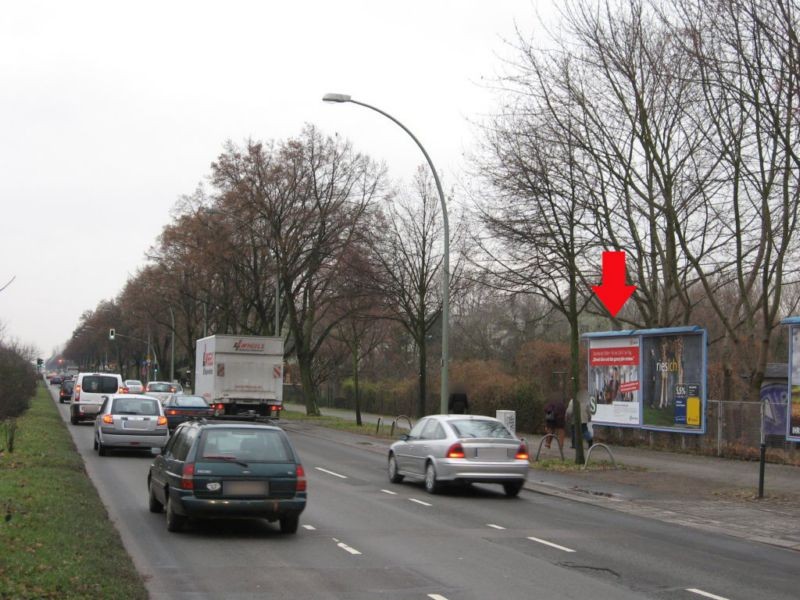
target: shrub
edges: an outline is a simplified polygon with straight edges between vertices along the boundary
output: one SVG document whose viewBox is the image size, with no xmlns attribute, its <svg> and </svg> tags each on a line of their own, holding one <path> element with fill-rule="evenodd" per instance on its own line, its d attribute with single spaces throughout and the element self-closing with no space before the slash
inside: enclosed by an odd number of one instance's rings
<svg viewBox="0 0 800 600">
<path fill-rule="evenodd" d="M 33 366 L 17 349 L 4 345 L 0 345 L 0 420 L 16 417 L 20 415 L 29 408 L 31 399 L 35 393 L 37 376 Z"/>
</svg>

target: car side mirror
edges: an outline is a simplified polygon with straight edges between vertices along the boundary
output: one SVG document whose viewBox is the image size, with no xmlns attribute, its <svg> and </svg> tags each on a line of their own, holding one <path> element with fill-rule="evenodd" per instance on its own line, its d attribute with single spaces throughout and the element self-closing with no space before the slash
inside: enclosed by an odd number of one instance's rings
<svg viewBox="0 0 800 600">
<path fill-rule="evenodd" d="M 407 434 L 402 434 L 399 439 L 402 441 L 407 441 L 412 438 Z"/>
<path fill-rule="evenodd" d="M 159 447 L 151 447 L 150 451 L 151 455 L 155 457 L 156 456 L 162 455 L 162 449 Z"/>
</svg>

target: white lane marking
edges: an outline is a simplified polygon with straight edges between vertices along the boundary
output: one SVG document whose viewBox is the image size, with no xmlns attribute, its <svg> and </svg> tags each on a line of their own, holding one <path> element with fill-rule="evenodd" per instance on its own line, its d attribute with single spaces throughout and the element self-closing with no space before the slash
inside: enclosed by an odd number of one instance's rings
<svg viewBox="0 0 800 600">
<path fill-rule="evenodd" d="M 425 506 L 431 507 L 433 505 L 431 504 L 426 502 L 415 498 L 409 498 L 410 501 Z"/>
<path fill-rule="evenodd" d="M 493 528 L 499 530 L 505 530 L 506 528 L 502 526 L 490 523 L 485 525 L 487 525 L 487 527 Z"/>
<path fill-rule="evenodd" d="M 686 591 L 705 597 L 709 598 L 713 600 L 728 600 L 727 598 L 720 596 L 695 588 L 687 588 Z"/>
<path fill-rule="evenodd" d="M 342 479 L 347 479 L 347 476 L 338 473 L 319 467 L 315 467 L 316 470 L 323 472 Z"/>
<path fill-rule="evenodd" d="M 313 531 L 317 529 L 314 526 L 306 524 L 305 523 L 302 527 L 308 530 Z"/>
<path fill-rule="evenodd" d="M 570 553 L 574 553 L 575 550 L 566 547 L 535 537 L 529 536 L 527 539 L 564 551 Z"/>
<path fill-rule="evenodd" d="M 391 495 L 397 495 L 397 493 L 393 491 L 385 489 L 381 489 L 381 492 Z"/>
<path fill-rule="evenodd" d="M 353 548 L 342 542 L 340 542 L 336 545 L 353 555 L 361 555 L 361 552 Z"/>
<path fill-rule="evenodd" d="M 432 600 L 448 600 L 447 598 L 439 594 L 428 594 L 428 598 Z"/>
</svg>

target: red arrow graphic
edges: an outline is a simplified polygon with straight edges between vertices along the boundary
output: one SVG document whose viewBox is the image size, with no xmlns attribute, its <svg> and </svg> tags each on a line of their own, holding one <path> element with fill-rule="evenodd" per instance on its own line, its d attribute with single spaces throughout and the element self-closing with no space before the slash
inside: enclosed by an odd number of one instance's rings
<svg viewBox="0 0 800 600">
<path fill-rule="evenodd" d="M 602 256 L 602 284 L 598 286 L 591 286 L 594 292 L 613 318 L 618 313 L 636 289 L 636 286 L 626 285 L 626 256 L 624 251 L 603 251 Z"/>
</svg>

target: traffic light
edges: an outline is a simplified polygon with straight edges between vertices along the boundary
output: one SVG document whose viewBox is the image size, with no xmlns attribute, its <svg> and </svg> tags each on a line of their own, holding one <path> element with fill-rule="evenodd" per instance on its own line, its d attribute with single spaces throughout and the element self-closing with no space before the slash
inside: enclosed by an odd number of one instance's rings
<svg viewBox="0 0 800 600">
<path fill-rule="evenodd" d="M 114 340 L 115 338 L 115 330 L 114 328 L 110 328 L 109 331 L 109 338 L 110 340 Z"/>
<path fill-rule="evenodd" d="M 37 358 L 37 364 L 38 366 L 42 366 L 44 364 L 44 360 L 41 358 Z"/>
</svg>

